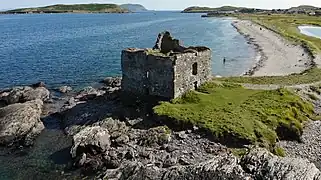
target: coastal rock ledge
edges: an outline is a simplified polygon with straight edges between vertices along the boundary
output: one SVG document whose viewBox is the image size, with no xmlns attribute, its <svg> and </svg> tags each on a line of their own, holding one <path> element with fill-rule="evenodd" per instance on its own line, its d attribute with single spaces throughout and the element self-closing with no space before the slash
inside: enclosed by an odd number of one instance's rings
<svg viewBox="0 0 321 180">
<path fill-rule="evenodd" d="M 7 106 L 0 109 L 0 145 L 12 146 L 14 144 L 22 145 L 27 146 L 32 145 L 35 137 L 39 135 L 44 128 L 44 126 L 40 118 L 42 112 L 43 102 L 38 99 L 37 100 L 29 101 L 25 103 L 18 103 Z"/>
<path fill-rule="evenodd" d="M 154 179 L 155 180 L 184 180 L 195 179 L 200 180 L 215 179 L 252 180 L 260 179 L 281 180 L 320 180 L 321 176 L 320 171 L 316 168 L 314 164 L 309 162 L 308 160 L 292 158 L 285 158 L 277 157 L 264 149 L 258 148 L 253 150 L 243 158 L 240 160 L 236 157 L 230 154 L 221 155 L 209 160 L 198 164 L 186 166 L 177 166 L 169 168 L 158 168 L 157 166 L 153 165 L 146 166 L 139 162 L 134 162 L 122 165 L 119 169 L 107 170 L 103 176 L 104 179 L 123 180 L 127 179 L 134 180 Z"/>
</svg>

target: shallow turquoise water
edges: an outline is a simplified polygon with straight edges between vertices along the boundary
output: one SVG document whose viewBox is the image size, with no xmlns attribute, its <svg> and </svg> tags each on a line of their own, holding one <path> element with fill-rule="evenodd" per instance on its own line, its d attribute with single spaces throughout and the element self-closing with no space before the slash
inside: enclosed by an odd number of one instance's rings
<svg viewBox="0 0 321 180">
<path fill-rule="evenodd" d="M 318 38 L 320 38 L 321 40 L 321 27 L 309 26 L 300 26 L 299 28 L 301 32 L 302 33 L 306 35 L 311 36 Z"/>
<path fill-rule="evenodd" d="M 34 83 L 42 80 L 50 87 L 55 87 L 66 84 L 81 87 L 96 82 L 105 77 L 121 74 L 120 63 L 121 50 L 128 47 L 137 47 L 141 48 L 152 47 L 159 32 L 169 30 L 177 38 L 181 39 L 184 45 L 204 45 L 210 47 L 213 51 L 213 74 L 225 76 L 241 74 L 253 65 L 255 52 L 246 41 L 231 25 L 232 19 L 208 18 L 201 18 L 199 14 L 182 14 L 178 12 L 158 12 L 152 13 L 110 14 L 35 14 L 13 15 L 0 15 L 0 84 L 0 88 Z M 223 65 L 222 60 L 226 56 L 227 62 Z"/>
</svg>

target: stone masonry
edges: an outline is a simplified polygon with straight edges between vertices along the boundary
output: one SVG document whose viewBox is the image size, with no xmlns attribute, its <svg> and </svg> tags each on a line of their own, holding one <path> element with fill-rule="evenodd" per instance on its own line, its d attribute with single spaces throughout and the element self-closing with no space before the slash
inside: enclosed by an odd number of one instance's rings
<svg viewBox="0 0 321 180">
<path fill-rule="evenodd" d="M 122 68 L 122 90 L 125 92 L 140 95 L 148 95 L 161 97 L 171 99 L 181 96 L 184 93 L 189 90 L 195 89 L 211 78 L 211 50 L 206 47 L 185 47 L 180 45 L 178 40 L 171 37 L 169 32 L 159 33 L 157 41 L 153 49 L 143 49 L 129 48 L 122 51 L 122 62 L 121 60 Z"/>
</svg>

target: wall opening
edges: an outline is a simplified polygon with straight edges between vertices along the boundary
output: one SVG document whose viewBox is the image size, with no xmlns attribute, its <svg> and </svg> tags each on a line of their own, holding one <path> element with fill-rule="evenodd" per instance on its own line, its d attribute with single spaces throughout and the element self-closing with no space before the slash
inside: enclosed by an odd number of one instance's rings
<svg viewBox="0 0 321 180">
<path fill-rule="evenodd" d="M 198 88 L 198 82 L 196 80 L 194 83 L 194 89 L 197 90 Z"/>
<path fill-rule="evenodd" d="M 197 75 L 198 71 L 197 73 L 198 70 L 197 63 L 194 63 L 192 66 L 192 75 Z"/>
</svg>

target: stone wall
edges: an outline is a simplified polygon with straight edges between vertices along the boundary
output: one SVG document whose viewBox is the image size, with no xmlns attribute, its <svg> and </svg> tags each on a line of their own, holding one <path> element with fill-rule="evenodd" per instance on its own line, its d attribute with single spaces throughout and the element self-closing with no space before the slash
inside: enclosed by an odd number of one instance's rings
<svg viewBox="0 0 321 180">
<path fill-rule="evenodd" d="M 152 54 L 147 51 L 149 50 L 133 49 L 127 49 L 122 51 L 122 71 L 123 75 L 122 82 L 122 91 L 127 92 L 133 93 L 139 95 L 146 95 L 159 96 L 163 97 L 170 98 L 174 97 L 174 72 L 173 65 L 174 61 L 173 57 L 167 56 L 160 56 L 156 54 Z"/>
<path fill-rule="evenodd" d="M 202 84 L 210 79 L 212 74 L 211 67 L 211 50 L 205 47 L 195 47 L 191 49 L 192 51 L 177 54 L 176 57 L 174 69 L 175 73 L 174 90 L 174 98 L 178 97 L 187 91 L 194 89 L 198 87 Z M 193 71 L 194 68 L 194 73 Z"/>
</svg>

